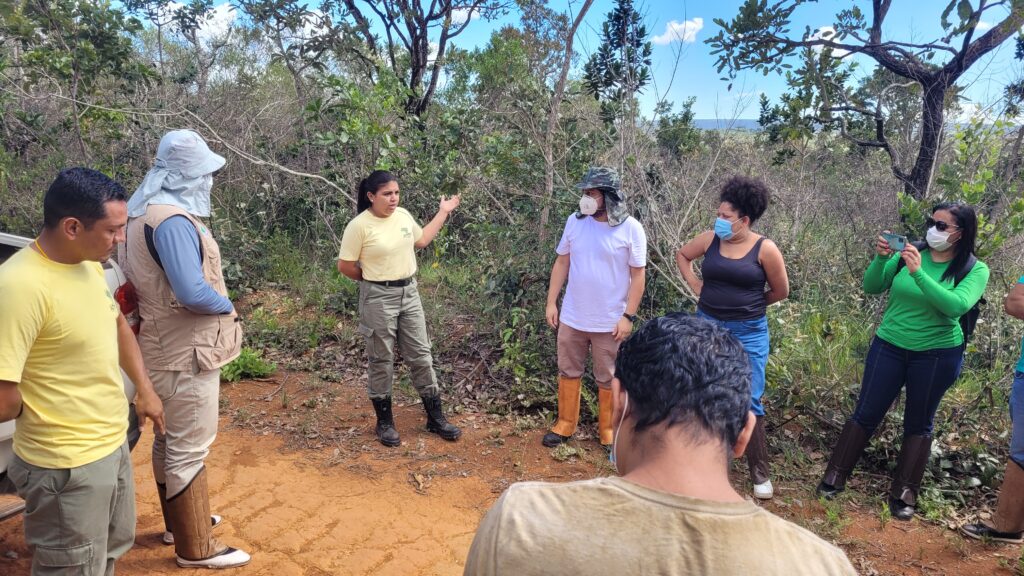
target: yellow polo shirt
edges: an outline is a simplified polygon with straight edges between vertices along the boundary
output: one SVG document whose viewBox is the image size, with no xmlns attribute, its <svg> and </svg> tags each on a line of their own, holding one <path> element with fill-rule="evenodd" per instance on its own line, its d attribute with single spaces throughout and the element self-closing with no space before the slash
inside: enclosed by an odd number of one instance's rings
<svg viewBox="0 0 1024 576">
<path fill-rule="evenodd" d="M 66 265 L 49 260 L 27 246 L 0 266 L 0 380 L 15 382 L 23 400 L 23 412 L 16 422 L 13 451 L 25 461 L 39 467 L 55 469 L 73 468 L 94 462 L 109 455 L 125 442 L 128 406 L 119 369 L 117 326 L 119 308 L 108 289 L 101 264 L 94 262 Z"/>
<path fill-rule="evenodd" d="M 391 216 L 384 218 L 378 218 L 368 208 L 352 219 L 346 227 L 342 239 L 338 259 L 359 262 L 364 280 L 381 281 L 406 279 L 416 274 L 417 268 L 414 245 L 423 235 L 423 230 L 409 212 L 399 206 Z"/>
</svg>

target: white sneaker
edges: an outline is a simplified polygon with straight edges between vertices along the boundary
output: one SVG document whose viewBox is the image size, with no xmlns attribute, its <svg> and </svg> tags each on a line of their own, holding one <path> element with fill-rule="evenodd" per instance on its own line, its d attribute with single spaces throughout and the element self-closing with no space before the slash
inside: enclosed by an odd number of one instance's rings
<svg viewBox="0 0 1024 576">
<path fill-rule="evenodd" d="M 162 543 L 165 545 L 174 545 L 174 538 L 173 533 L 169 531 L 164 531 L 162 538 Z M 222 522 L 222 517 L 218 515 L 211 515 L 211 524 L 213 528 L 217 526 Z"/>
<path fill-rule="evenodd" d="M 245 552 L 234 548 L 228 547 L 223 552 L 208 558 L 200 560 L 187 560 L 176 555 L 176 562 L 179 567 L 186 568 L 204 568 L 217 569 L 232 568 L 246 565 L 250 562 L 251 556 Z"/>
<path fill-rule="evenodd" d="M 753 493 L 754 497 L 763 500 L 773 499 L 773 487 L 771 481 L 769 480 L 763 483 L 753 485 Z"/>
</svg>

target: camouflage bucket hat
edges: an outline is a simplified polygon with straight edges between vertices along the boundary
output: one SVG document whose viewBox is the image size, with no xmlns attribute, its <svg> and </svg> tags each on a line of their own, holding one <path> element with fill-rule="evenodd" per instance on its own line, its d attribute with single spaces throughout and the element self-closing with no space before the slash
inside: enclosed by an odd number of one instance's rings
<svg viewBox="0 0 1024 576">
<path fill-rule="evenodd" d="M 625 196 L 620 188 L 621 180 L 616 170 L 611 167 L 590 167 L 580 183 L 576 185 L 576 189 L 597 189 L 602 191 L 605 199 L 605 208 L 609 225 L 613 227 L 618 225 L 625 221 L 629 216 L 625 201 Z M 576 218 L 585 218 L 583 214 L 576 212 Z"/>
<path fill-rule="evenodd" d="M 597 166 L 595 167 L 590 167 L 576 188 L 581 189 L 589 189 L 593 188 L 602 189 L 610 188 L 616 191 L 620 190 L 620 177 L 615 169 L 608 167 Z"/>
</svg>

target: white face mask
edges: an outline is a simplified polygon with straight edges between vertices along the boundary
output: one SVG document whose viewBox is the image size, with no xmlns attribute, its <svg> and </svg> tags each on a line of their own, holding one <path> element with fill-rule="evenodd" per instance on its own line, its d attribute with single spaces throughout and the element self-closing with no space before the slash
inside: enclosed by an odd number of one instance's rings
<svg viewBox="0 0 1024 576">
<path fill-rule="evenodd" d="M 579 209 L 581 214 L 586 215 L 592 215 L 596 213 L 598 209 L 598 201 L 588 195 L 583 195 L 579 202 Z"/>
<path fill-rule="evenodd" d="M 934 226 L 929 228 L 926 234 L 926 240 L 931 250 L 942 252 L 950 248 L 951 244 L 949 241 L 950 232 L 941 232 Z"/>
<path fill-rule="evenodd" d="M 619 424 L 614 433 L 611 454 L 611 461 L 615 468 L 617 474 L 621 475 L 617 458 L 617 442 L 621 428 L 623 424 L 627 409 L 628 409 L 629 398 L 627 394 Z"/>
</svg>

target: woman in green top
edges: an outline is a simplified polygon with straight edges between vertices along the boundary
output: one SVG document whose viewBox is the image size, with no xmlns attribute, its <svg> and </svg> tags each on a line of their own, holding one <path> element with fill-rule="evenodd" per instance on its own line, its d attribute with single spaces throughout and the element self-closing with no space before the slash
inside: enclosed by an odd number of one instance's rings
<svg viewBox="0 0 1024 576">
<path fill-rule="evenodd" d="M 889 494 L 889 504 L 893 517 L 904 521 L 912 518 L 920 485 L 930 452 L 933 419 L 941 399 L 960 374 L 965 341 L 958 319 L 975 305 L 983 295 L 989 276 L 989 267 L 973 258 L 977 227 L 974 208 L 964 203 L 943 203 L 934 207 L 927 221 L 927 245 L 920 248 L 909 244 L 897 255 L 881 235 L 875 245 L 876 255 L 864 274 L 863 287 L 867 294 L 880 294 L 888 290 L 889 298 L 882 320 L 867 355 L 860 393 L 854 413 L 844 427 L 818 488 L 820 494 L 831 499 L 844 489 L 848 477 L 873 433 L 902 388 L 906 388 L 903 440 Z"/>
</svg>

